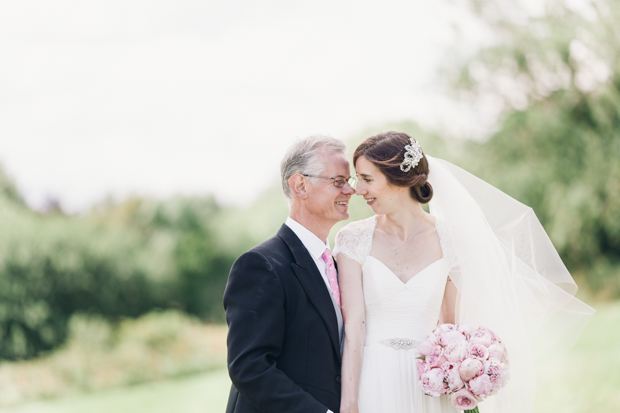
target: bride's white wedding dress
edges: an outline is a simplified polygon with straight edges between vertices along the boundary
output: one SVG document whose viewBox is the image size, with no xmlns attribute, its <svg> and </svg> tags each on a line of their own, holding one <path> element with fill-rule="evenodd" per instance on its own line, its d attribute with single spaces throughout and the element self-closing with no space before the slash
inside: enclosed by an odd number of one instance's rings
<svg viewBox="0 0 620 413">
<path fill-rule="evenodd" d="M 369 254 L 371 249 L 376 220 L 375 216 L 364 220 L 350 223 L 339 232 L 336 238 L 335 254 L 341 253 L 361 264 L 366 316 L 366 336 L 360 385 L 359 413 L 381 413 L 386 412 L 409 413 L 434 413 L 457 412 L 445 395 L 439 398 L 424 395 L 420 385 L 416 366 L 417 346 L 437 325 L 447 278 L 453 266 L 449 246 L 440 219 L 435 220 L 443 252 L 443 257 L 427 266 L 404 283 L 383 263 Z"/>
<path fill-rule="evenodd" d="M 366 337 L 360 386 L 359 409 L 361 413 L 424 413 L 457 412 L 446 396 L 436 398 L 424 395 L 418 382 L 415 347 L 437 324 L 447 277 L 451 279 L 458 292 L 456 322 L 489 328 L 502 339 L 510 357 L 510 380 L 507 386 L 480 404 L 480 411 L 486 413 L 532 413 L 538 380 L 549 378 L 549 373 L 556 370 L 585 327 L 594 310 L 574 297 L 577 287 L 542 226 L 531 209 L 469 173 L 443 160 L 426 155 L 429 165 L 429 182 L 433 188 L 433 199 L 429 202 L 430 213 L 434 216 L 444 258 L 430 264 L 404 284 L 386 265 L 370 255 L 377 217 L 351 223 L 337 234 L 334 254 L 341 253 L 361 264 L 366 314 Z"/>
</svg>

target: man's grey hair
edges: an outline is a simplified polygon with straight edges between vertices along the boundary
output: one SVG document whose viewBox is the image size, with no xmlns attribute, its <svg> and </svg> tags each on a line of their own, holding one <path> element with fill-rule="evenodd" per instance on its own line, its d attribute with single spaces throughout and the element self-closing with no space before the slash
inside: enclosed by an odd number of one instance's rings
<svg viewBox="0 0 620 413">
<path fill-rule="evenodd" d="M 293 198 L 293 193 L 288 182 L 291 176 L 298 174 L 320 175 L 326 165 L 321 164 L 320 159 L 321 154 L 326 153 L 345 153 L 346 147 L 342 141 L 328 136 L 314 135 L 297 142 L 289 148 L 281 162 L 281 171 L 282 185 L 285 196 L 291 201 Z"/>
</svg>

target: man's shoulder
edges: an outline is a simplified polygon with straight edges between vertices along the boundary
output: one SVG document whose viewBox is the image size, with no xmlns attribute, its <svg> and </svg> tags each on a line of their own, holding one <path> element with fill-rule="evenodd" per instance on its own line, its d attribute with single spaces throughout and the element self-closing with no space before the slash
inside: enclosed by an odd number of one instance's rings
<svg viewBox="0 0 620 413">
<path fill-rule="evenodd" d="M 266 256 L 278 255 L 284 252 L 288 251 L 288 246 L 280 236 L 277 234 L 266 240 L 249 250 L 248 253 L 252 252 L 259 253 Z"/>
<path fill-rule="evenodd" d="M 240 256 L 237 261 L 241 261 L 261 259 L 269 263 L 274 266 L 277 266 L 282 263 L 292 261 L 293 257 L 289 247 L 280 235 L 282 228 L 279 233 L 247 251 Z"/>
<path fill-rule="evenodd" d="M 254 291 L 261 291 L 274 297 L 281 296 L 286 275 L 291 269 L 291 259 L 287 258 L 286 244 L 276 235 L 240 255 L 235 261 L 231 267 L 224 295 L 224 303 L 225 309 L 237 300 L 242 299 L 254 300 Z"/>
</svg>

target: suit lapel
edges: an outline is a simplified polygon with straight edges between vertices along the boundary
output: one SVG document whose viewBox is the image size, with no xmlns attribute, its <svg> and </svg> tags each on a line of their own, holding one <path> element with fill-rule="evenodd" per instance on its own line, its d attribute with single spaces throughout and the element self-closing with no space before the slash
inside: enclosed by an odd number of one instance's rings
<svg viewBox="0 0 620 413">
<path fill-rule="evenodd" d="M 292 264 L 292 269 L 310 300 L 320 314 L 328 328 L 329 334 L 335 351 L 340 355 L 340 343 L 338 329 L 338 323 L 331 297 L 323 279 L 314 261 L 303 244 L 291 229 L 283 224 L 278 234 L 289 247 L 294 257 L 296 262 Z"/>
<path fill-rule="evenodd" d="M 336 275 L 338 283 L 339 285 L 339 280 L 338 267 L 337 263 L 335 259 L 336 258 L 333 258 L 335 270 L 336 270 Z"/>
</svg>

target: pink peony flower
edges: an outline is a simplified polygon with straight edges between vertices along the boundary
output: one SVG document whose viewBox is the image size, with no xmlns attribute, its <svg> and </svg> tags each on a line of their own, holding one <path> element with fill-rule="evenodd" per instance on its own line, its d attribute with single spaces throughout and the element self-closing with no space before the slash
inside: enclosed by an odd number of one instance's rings
<svg viewBox="0 0 620 413">
<path fill-rule="evenodd" d="M 493 385 L 493 390 L 495 391 L 505 386 L 507 382 L 510 377 L 508 366 L 496 359 L 493 358 L 483 364 L 485 364 L 485 369 L 484 373 L 489 377 L 490 381 Z"/>
<path fill-rule="evenodd" d="M 417 349 L 420 354 L 425 356 L 429 356 L 437 346 L 438 347 L 436 340 L 436 337 L 433 333 L 433 337 L 428 337 L 419 345 Z"/>
<path fill-rule="evenodd" d="M 433 368 L 427 372 L 423 373 L 421 377 L 421 381 L 423 389 L 425 393 L 431 396 L 438 397 L 441 395 L 447 393 L 444 384 L 444 373 L 441 369 L 437 368 Z"/>
<path fill-rule="evenodd" d="M 460 332 L 456 330 L 452 330 L 446 332 L 440 337 L 439 342 L 440 345 L 445 347 L 451 344 L 461 343 L 466 342 L 466 337 Z"/>
<path fill-rule="evenodd" d="M 435 367 L 440 368 L 446 363 L 449 363 L 449 360 L 442 354 L 439 358 L 431 360 L 431 367 Z"/>
<path fill-rule="evenodd" d="M 416 361 L 417 365 L 418 377 L 420 377 L 430 369 L 428 365 L 424 360 L 418 359 Z"/>
<path fill-rule="evenodd" d="M 440 328 L 437 328 L 434 332 L 434 344 L 436 345 L 440 345 L 441 340 L 445 331 Z"/>
<path fill-rule="evenodd" d="M 442 324 L 435 330 L 438 331 L 445 332 L 458 330 L 457 329 L 457 326 L 453 324 Z"/>
<path fill-rule="evenodd" d="M 446 372 L 452 370 L 458 370 L 459 366 L 460 368 L 460 363 L 452 362 L 445 362 L 441 367 L 442 371 Z"/>
<path fill-rule="evenodd" d="M 451 397 L 451 402 L 454 407 L 460 410 L 473 410 L 477 406 L 478 402 L 475 396 L 466 389 L 462 389 L 457 392 L 453 393 Z"/>
<path fill-rule="evenodd" d="M 490 346 L 492 344 L 493 340 L 489 331 L 485 329 L 481 328 L 471 333 L 469 343 L 480 344 L 486 347 Z"/>
<path fill-rule="evenodd" d="M 426 356 L 426 362 L 432 367 L 438 367 L 444 362 L 448 360 L 443 356 L 443 349 L 439 346 L 435 346 L 430 354 Z"/>
<path fill-rule="evenodd" d="M 468 355 L 469 357 L 478 359 L 482 361 L 487 360 L 489 356 L 489 350 L 483 345 L 473 343 L 475 344 L 470 344 L 468 350 Z"/>
<path fill-rule="evenodd" d="M 489 376 L 487 374 L 483 374 L 470 380 L 469 383 L 469 388 L 472 393 L 478 396 L 483 397 L 487 396 L 493 389 L 493 385 L 490 380 Z"/>
<path fill-rule="evenodd" d="M 460 324 L 457 329 L 459 331 L 465 335 L 466 336 L 472 335 L 470 334 L 478 329 L 475 328 L 475 327 L 469 324 Z"/>
<path fill-rule="evenodd" d="M 444 372 L 445 382 L 448 386 L 449 392 L 457 391 L 464 387 L 464 383 L 461 378 L 459 373 L 459 369 L 460 365 L 457 363 L 447 362 L 442 365 L 442 369 Z"/>
<path fill-rule="evenodd" d="M 449 361 L 454 362 L 458 362 L 462 361 L 466 357 L 468 353 L 468 349 L 465 341 L 457 343 L 449 344 L 444 350 L 444 355 Z"/>
<path fill-rule="evenodd" d="M 505 360 L 505 352 L 506 354 L 505 346 L 501 343 L 497 343 L 497 342 L 492 344 L 488 347 L 489 353 L 489 358 L 494 358 L 502 362 L 506 361 Z"/>
<path fill-rule="evenodd" d="M 459 368 L 459 373 L 463 381 L 468 381 L 475 377 L 483 372 L 483 367 L 484 369 L 483 363 L 479 360 L 471 358 L 466 358 L 461 364 Z"/>
</svg>

